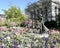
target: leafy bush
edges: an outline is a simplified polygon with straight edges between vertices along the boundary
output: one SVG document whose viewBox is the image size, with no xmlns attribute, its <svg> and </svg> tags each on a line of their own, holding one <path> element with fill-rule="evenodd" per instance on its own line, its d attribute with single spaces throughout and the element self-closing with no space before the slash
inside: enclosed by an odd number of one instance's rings
<svg viewBox="0 0 60 48">
<path fill-rule="evenodd" d="M 20 25 L 25 20 L 25 16 L 21 12 L 20 8 L 18 8 L 14 6 L 11 6 L 9 9 L 6 10 L 4 10 L 4 12 L 7 17 L 6 17 L 6 21 L 8 22 L 6 23 L 7 25 L 12 26 L 12 25 L 10 25 L 11 22 L 15 22 L 17 25 Z M 14 25 L 13 25 L 14 26 Z"/>
</svg>

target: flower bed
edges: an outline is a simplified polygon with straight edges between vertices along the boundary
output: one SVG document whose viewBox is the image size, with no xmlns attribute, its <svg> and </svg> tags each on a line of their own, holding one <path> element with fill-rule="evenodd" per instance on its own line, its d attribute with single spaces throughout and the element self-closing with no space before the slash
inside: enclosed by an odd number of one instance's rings
<svg viewBox="0 0 60 48">
<path fill-rule="evenodd" d="M 43 34 L 42 35 L 33 33 L 29 33 L 25 32 L 25 33 L 21 35 L 22 34 L 15 34 L 14 32 L 10 32 L 6 31 L 7 32 L 0 32 L 0 48 L 4 47 L 7 48 L 60 48 L 60 33 L 58 34 L 59 33 L 55 34 L 49 34 L 49 36 L 47 37 L 43 37 L 46 36 L 46 34 L 42 37 L 41 37 Z"/>
</svg>

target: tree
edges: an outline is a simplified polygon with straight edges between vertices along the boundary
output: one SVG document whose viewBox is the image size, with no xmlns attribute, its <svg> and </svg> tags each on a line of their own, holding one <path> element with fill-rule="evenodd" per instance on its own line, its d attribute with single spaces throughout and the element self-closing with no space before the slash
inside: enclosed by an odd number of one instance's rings
<svg viewBox="0 0 60 48">
<path fill-rule="evenodd" d="M 16 22 L 19 26 L 20 23 L 24 21 L 25 17 L 24 16 L 21 12 L 20 8 L 14 7 L 16 6 L 11 6 L 9 9 L 5 10 L 3 10 L 5 14 L 7 17 L 6 19 L 11 21 L 9 22 Z"/>
</svg>

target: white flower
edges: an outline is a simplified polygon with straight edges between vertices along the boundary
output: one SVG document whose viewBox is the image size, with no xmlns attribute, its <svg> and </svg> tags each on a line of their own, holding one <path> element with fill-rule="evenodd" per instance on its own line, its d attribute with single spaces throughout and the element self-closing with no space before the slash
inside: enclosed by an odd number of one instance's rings
<svg viewBox="0 0 60 48">
<path fill-rule="evenodd" d="M 5 46 L 3 43 L 2 46 Z"/>
<path fill-rule="evenodd" d="M 10 39 L 9 35 L 6 39 L 10 40 Z"/>
<path fill-rule="evenodd" d="M 44 34 L 45 38 L 48 38 L 49 36 L 49 34 Z"/>
<path fill-rule="evenodd" d="M 32 45 L 28 44 L 26 45 L 29 47 Z"/>
<path fill-rule="evenodd" d="M 18 47 L 21 47 L 21 45 L 18 45 Z"/>
<path fill-rule="evenodd" d="M 47 38 L 49 37 L 49 34 L 44 34 L 46 33 L 42 34 L 41 33 L 40 38 L 46 37 L 44 38 Z"/>
<path fill-rule="evenodd" d="M 35 41 L 38 42 L 38 40 Z"/>
</svg>

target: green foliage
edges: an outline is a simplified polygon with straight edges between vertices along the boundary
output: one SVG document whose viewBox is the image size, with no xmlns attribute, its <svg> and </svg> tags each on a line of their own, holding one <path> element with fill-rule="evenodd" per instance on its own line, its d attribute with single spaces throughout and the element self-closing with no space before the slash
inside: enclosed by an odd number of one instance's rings
<svg viewBox="0 0 60 48">
<path fill-rule="evenodd" d="M 8 10 L 4 10 L 4 12 L 7 16 L 7 18 L 15 18 L 21 16 L 22 16 L 20 8 L 17 8 L 13 6 L 11 6 Z"/>
<path fill-rule="evenodd" d="M 3 20 L 0 20 L 0 26 L 5 26 L 5 20 L 1 21 Z"/>
<path fill-rule="evenodd" d="M 17 24 L 20 25 L 21 22 L 23 22 L 25 19 L 24 15 L 21 12 L 20 8 L 18 8 L 14 6 L 11 6 L 9 9 L 6 10 L 4 10 L 4 12 L 7 17 L 6 19 L 11 21 L 10 22 L 16 22 Z M 8 22 L 9 22 L 9 21 Z"/>
</svg>

